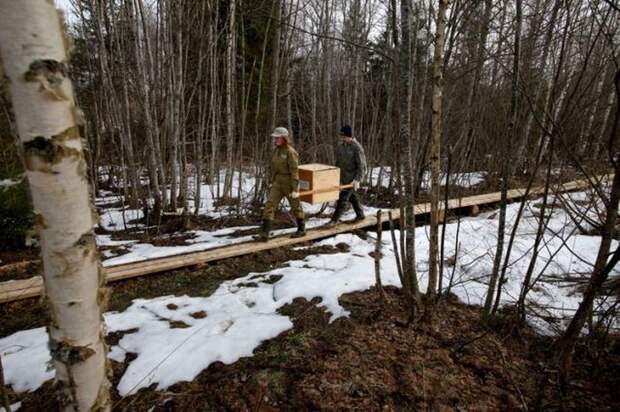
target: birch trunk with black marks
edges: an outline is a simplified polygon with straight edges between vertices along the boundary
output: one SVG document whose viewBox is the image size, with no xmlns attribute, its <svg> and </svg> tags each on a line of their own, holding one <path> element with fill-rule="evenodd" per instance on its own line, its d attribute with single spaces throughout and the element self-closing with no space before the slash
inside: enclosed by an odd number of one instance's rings
<svg viewBox="0 0 620 412">
<path fill-rule="evenodd" d="M 110 411 L 109 384 L 106 374 L 106 347 L 103 341 L 102 316 L 105 297 L 93 230 L 96 215 L 90 203 L 87 170 L 78 126 L 79 110 L 75 107 L 72 86 L 66 75 L 66 39 L 63 33 L 61 20 L 52 2 L 45 0 L 0 0 L 0 50 L 5 73 L 9 81 L 15 115 L 39 230 L 44 268 L 43 274 L 51 321 L 48 327 L 51 354 L 56 371 L 56 378 L 62 409 L 68 411 Z"/>
</svg>

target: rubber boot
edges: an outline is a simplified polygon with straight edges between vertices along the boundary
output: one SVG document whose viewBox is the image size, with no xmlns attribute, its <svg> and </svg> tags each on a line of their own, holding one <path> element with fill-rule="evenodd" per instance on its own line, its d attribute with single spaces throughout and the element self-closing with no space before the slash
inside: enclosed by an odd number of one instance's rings
<svg viewBox="0 0 620 412">
<path fill-rule="evenodd" d="M 297 238 L 302 237 L 306 235 L 305 226 L 305 222 L 303 218 L 298 218 L 297 221 L 298 230 L 290 236 L 293 238 Z"/>
<path fill-rule="evenodd" d="M 339 223 L 337 220 L 333 220 L 333 219 L 324 225 L 325 228 L 329 228 L 335 226 Z"/>
<path fill-rule="evenodd" d="M 334 226 L 338 224 L 339 220 L 342 215 L 343 211 L 344 211 L 345 203 L 342 198 L 342 194 L 338 199 L 335 210 L 330 220 L 325 226 L 328 227 Z"/>
<path fill-rule="evenodd" d="M 264 219 L 262 223 L 261 229 L 260 229 L 258 234 L 252 237 L 256 240 L 257 240 L 265 242 L 269 240 L 271 227 L 271 220 Z"/>
<path fill-rule="evenodd" d="M 364 219 L 365 215 L 359 199 L 359 195 L 357 193 L 353 193 L 350 199 L 351 202 L 356 215 L 355 219 L 352 220 L 351 223 L 355 223 L 360 221 Z"/>
</svg>

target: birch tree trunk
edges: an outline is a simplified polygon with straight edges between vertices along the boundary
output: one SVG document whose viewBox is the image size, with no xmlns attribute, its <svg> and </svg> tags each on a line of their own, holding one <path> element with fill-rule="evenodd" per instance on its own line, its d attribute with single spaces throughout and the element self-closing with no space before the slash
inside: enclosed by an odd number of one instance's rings
<svg viewBox="0 0 620 412">
<path fill-rule="evenodd" d="M 413 159 L 418 155 L 412 142 L 411 129 L 411 121 L 413 109 L 412 96 L 413 77 L 412 64 L 415 59 L 411 55 L 412 43 L 410 33 L 411 22 L 410 17 L 411 13 L 409 0 L 401 0 L 400 8 L 401 14 L 401 44 L 399 50 L 399 97 L 400 135 L 401 143 L 408 145 L 405 160 L 405 172 L 404 176 L 405 186 L 405 205 L 406 211 L 405 215 L 406 227 L 406 250 L 402 251 L 405 277 L 407 284 L 406 292 L 413 314 L 415 307 L 421 307 L 421 300 L 417 278 L 415 252 L 415 196 Z M 413 33 L 417 33 L 417 23 Z"/>
<path fill-rule="evenodd" d="M 430 239 L 429 262 L 429 276 L 427 294 L 431 301 L 435 298 L 437 292 L 438 270 L 437 260 L 438 250 L 439 194 L 440 162 L 440 142 L 442 133 L 443 65 L 443 50 L 445 39 L 446 13 L 448 6 L 448 0 L 440 0 L 438 9 L 437 22 L 436 39 L 433 60 L 433 82 L 431 139 L 431 152 L 430 156 L 431 164 L 431 216 Z"/>
<path fill-rule="evenodd" d="M 592 128 L 597 110 L 599 105 L 598 102 L 598 98 L 602 95 L 603 87 L 608 76 L 606 71 L 604 71 L 601 76 L 597 84 L 594 95 L 597 99 L 596 103 L 591 104 L 589 111 L 587 123 L 580 133 L 577 141 L 581 143 L 577 154 L 581 158 L 587 153 L 587 149 L 591 146 L 592 142 L 591 135 L 592 137 Z M 609 92 L 613 100 L 613 92 L 612 88 Z M 609 65 L 608 70 L 611 70 L 613 66 Z"/>
<path fill-rule="evenodd" d="M 615 96 L 613 91 L 608 94 L 608 99 L 600 129 L 597 137 L 593 138 L 593 148 L 590 153 L 594 154 L 594 159 L 600 158 L 603 154 L 603 150 L 605 146 L 603 137 L 605 132 L 608 128 L 607 124 L 611 119 L 610 115 L 613 107 L 613 103 Z"/>
<path fill-rule="evenodd" d="M 226 59 L 226 128 L 227 132 L 226 147 L 226 169 L 224 185 L 224 197 L 232 197 L 233 168 L 233 157 L 234 135 L 235 128 L 234 125 L 235 120 L 234 115 L 234 91 L 235 73 L 236 51 L 236 22 L 235 18 L 236 10 L 236 0 L 231 0 L 229 7 L 229 14 L 228 33 Z"/>
<path fill-rule="evenodd" d="M 101 316 L 105 297 L 93 230 L 95 214 L 90 204 L 87 171 L 79 132 L 71 82 L 65 77 L 67 56 L 60 18 L 52 3 L 45 0 L 0 0 L 0 50 L 6 75 L 8 79 L 18 126 L 18 130 L 41 238 L 41 246 L 44 265 L 44 280 L 51 318 L 49 327 L 50 347 L 61 396 L 61 406 L 65 411 L 110 410 L 106 370 L 106 348 L 104 343 Z"/>
</svg>

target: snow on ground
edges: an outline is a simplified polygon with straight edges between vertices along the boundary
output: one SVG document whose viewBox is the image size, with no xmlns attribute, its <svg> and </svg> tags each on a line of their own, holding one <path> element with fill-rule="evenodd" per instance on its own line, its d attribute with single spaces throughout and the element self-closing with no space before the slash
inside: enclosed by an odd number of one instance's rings
<svg viewBox="0 0 620 412">
<path fill-rule="evenodd" d="M 222 283 L 212 295 L 207 297 L 169 296 L 146 300 L 137 298 L 128 309 L 119 313 L 111 312 L 104 315 L 108 333 L 138 329 L 126 334 L 110 351 L 110 358 L 122 362 L 128 352 L 138 354 L 130 364 L 116 389 L 124 396 L 157 382 L 159 390 L 178 382 L 191 380 L 212 363 L 218 361 L 229 364 L 245 356 L 251 356 L 255 348 L 263 341 L 275 337 L 293 326 L 289 318 L 277 313 L 278 309 L 300 296 L 310 300 L 316 297 L 321 299 L 320 305 L 331 313 L 330 321 L 349 314 L 338 302 L 338 297 L 345 293 L 367 289 L 374 284 L 374 272 L 366 270 L 372 267 L 372 259 L 368 254 L 375 249 L 372 241 L 364 241 L 351 233 L 326 240 L 323 244 L 347 243 L 351 248 L 351 252 L 328 255 L 311 255 L 302 260 L 289 262 L 289 266 L 264 273 L 252 273 L 244 277 Z M 50 358 L 46 344 L 48 335 L 43 327 L 15 334 L 0 340 L 0 349 L 7 372 L 7 384 L 12 385 L 16 391 L 33 390 L 52 377 L 54 372 L 46 372 Z M 387 251 L 382 267 L 384 284 L 398 286 L 399 282 L 391 252 Z M 182 322 L 189 327 L 172 327 L 171 322 Z M 267 282 L 275 276 L 281 277 L 276 283 Z"/>
<path fill-rule="evenodd" d="M 252 240 L 252 236 L 234 236 L 235 231 L 254 229 L 259 226 L 230 227 L 211 231 L 198 230 L 183 232 L 191 238 L 186 241 L 190 245 L 178 246 L 157 246 L 147 243 L 138 243 L 138 241 L 111 241 L 111 235 L 97 235 L 97 245 L 102 246 L 124 246 L 128 253 L 118 256 L 109 251 L 102 252 L 103 266 L 111 266 L 186 253 L 202 251 Z M 118 207 L 105 208 L 105 206 L 120 202 L 123 197 L 108 191 L 100 191 L 96 204 L 103 208 L 100 214 L 100 226 L 110 232 L 132 228 L 136 230 L 145 226 L 134 221 L 143 217 L 142 210 L 125 209 Z M 215 208 L 214 201 L 218 193 L 218 184 L 203 184 L 201 188 L 201 203 L 200 214 L 215 218 L 225 217 L 233 213 L 226 207 Z M 241 195 L 244 202 L 249 202 L 253 193 L 255 182 L 254 178 L 244 172 L 242 176 L 242 188 Z M 309 218 L 306 223 L 308 229 L 323 225 L 329 220 L 325 218 Z M 302 203 L 306 215 L 317 214 L 323 205 L 320 204 L 313 205 Z M 233 176 L 233 195 L 237 196 L 239 185 L 239 173 L 235 172 Z M 274 235 L 290 233 L 295 231 L 297 227 L 292 227 L 273 231 Z M 324 211 L 328 215 L 332 213 L 336 202 L 332 202 Z M 354 218 L 354 212 L 350 210 L 343 215 L 343 220 Z M 376 213 L 377 209 L 372 207 L 365 207 L 365 213 L 370 214 Z M 190 179 L 189 192 L 194 194 L 195 183 Z M 285 199 L 282 206 L 288 210 L 288 204 Z M 224 180 L 225 175 L 223 171 L 220 175 L 220 181 Z M 194 202 L 190 199 L 189 203 L 193 206 Z"/>
<path fill-rule="evenodd" d="M 19 176 L 21 177 L 14 178 L 0 179 L 0 191 L 10 188 L 19 184 L 23 181 L 23 176 Z"/>
<path fill-rule="evenodd" d="M 352 234 L 342 234 L 317 243 L 321 245 L 348 244 L 350 251 L 325 255 L 311 255 L 302 260 L 289 261 L 287 266 L 264 273 L 255 273 L 224 283 L 210 296 L 165 296 L 153 299 L 137 299 L 124 311 L 104 314 L 108 332 L 126 332 L 117 344 L 111 348 L 110 358 L 122 362 L 128 353 L 137 354 L 136 358 L 131 361 L 117 388 L 121 395 L 125 396 L 154 383 L 162 390 L 179 381 L 190 381 L 215 360 L 230 364 L 242 357 L 250 356 L 259 344 L 293 327 L 290 319 L 278 313 L 278 309 L 300 297 L 310 300 L 317 297 L 321 299 L 318 305 L 330 312 L 330 321 L 349 314 L 337 301 L 342 294 L 365 290 L 375 285 L 374 260 L 369 254 L 375 247 L 372 234 L 366 241 Z M 482 304 L 487 288 L 488 276 L 492 268 L 498 220 L 496 211 L 461 219 L 456 266 L 444 266 L 443 285 L 452 284 L 451 289 L 462 301 L 473 304 Z M 590 273 L 600 244 L 600 237 L 580 235 L 564 209 L 555 208 L 548 212 L 551 216 L 533 277 L 565 276 Z M 16 391 L 33 390 L 54 375 L 47 367 L 50 356 L 46 345 L 47 335 L 44 327 L 20 332 L 0 340 L 0 353 L 3 358 L 7 383 Z M 527 319 L 542 332 L 551 334 L 564 328 L 566 318 L 572 315 L 581 298 L 563 283 L 538 283 L 529 296 L 529 300 L 545 307 L 537 309 L 540 314 L 553 317 L 558 321 L 544 321 L 532 311 Z M 502 297 L 502 304 L 515 302 L 531 256 L 536 230 L 539 200 L 529 201 L 517 233 Z M 428 227 L 420 227 L 416 232 L 417 266 L 421 290 L 426 290 L 428 266 Z M 384 257 L 381 263 L 382 280 L 385 285 L 400 285 L 394 261 L 394 254 L 389 236 L 383 242 Z M 457 227 L 457 222 L 446 224 L 446 258 L 453 256 Z M 512 227 L 519 205 L 514 203 L 507 209 L 508 235 Z M 569 194 L 574 199 L 585 199 L 586 194 Z"/>
<path fill-rule="evenodd" d="M 15 412 L 19 410 L 21 407 L 21 402 L 19 402 L 9 405 L 11 412 Z M 0 412 L 5 412 L 6 410 L 5 408 L 1 407 L 0 408 Z"/>
<path fill-rule="evenodd" d="M 116 207 L 114 208 L 107 208 L 99 215 L 99 223 L 102 228 L 108 231 L 119 231 L 143 227 L 143 224 L 135 222 L 137 220 L 143 218 L 143 210 L 127 209 L 120 207 Z"/>
<path fill-rule="evenodd" d="M 137 242 L 134 240 L 123 240 L 117 241 L 110 239 L 113 237 L 110 235 L 97 235 L 97 242 L 98 246 L 110 247 L 117 246 L 122 246 L 132 244 Z"/>
<path fill-rule="evenodd" d="M 0 354 L 3 362 L 5 383 L 11 386 L 15 392 L 31 391 L 36 389 L 46 381 L 52 379 L 55 373 L 53 369 L 49 365 L 51 358 L 48 347 L 48 337 L 45 327 L 21 331 L 0 340 Z"/>
<path fill-rule="evenodd" d="M 484 172 L 470 172 L 468 173 L 454 173 L 450 174 L 450 185 L 465 188 L 472 188 L 484 182 L 488 173 Z M 389 187 L 391 172 L 391 167 L 375 167 L 370 172 L 368 181 L 371 186 L 381 185 L 383 187 Z M 430 183 L 431 175 L 428 171 L 423 174 L 421 186 L 422 190 L 426 191 L 430 189 Z M 440 185 L 445 186 L 447 179 L 447 175 L 443 173 L 440 179 Z"/>
<path fill-rule="evenodd" d="M 319 306 L 325 307 L 331 314 L 331 321 L 349 314 L 338 304 L 338 297 L 344 293 L 368 289 L 374 282 L 374 273 L 365 271 L 367 255 L 375 247 L 353 235 L 340 235 L 338 241 L 350 243 L 356 254 L 312 255 L 301 261 L 290 262 L 290 266 L 263 274 L 255 273 L 222 284 L 214 294 L 206 298 L 176 297 L 171 296 L 147 300 L 136 300 L 125 312 L 106 315 L 106 323 L 111 330 L 125 330 L 138 327 L 138 332 L 125 335 L 113 352 L 114 359 L 123 361 L 125 353 L 135 353 L 139 356 L 131 363 L 118 386 L 119 393 L 124 396 L 157 382 L 158 388 L 163 389 L 179 381 L 191 381 L 210 364 L 218 360 L 228 365 L 242 357 L 251 356 L 254 349 L 263 341 L 274 337 L 294 326 L 288 317 L 278 314 L 277 310 L 298 297 L 303 297 L 310 300 L 318 296 L 322 300 Z M 395 285 L 399 283 L 392 262 L 384 261 L 386 272 L 385 283 Z M 181 321 L 190 327 L 171 330 L 169 321 Z M 276 283 L 265 282 L 275 276 L 282 276 Z M 191 315 L 202 312 L 199 317 Z"/>
<path fill-rule="evenodd" d="M 110 235 L 97 235 L 97 242 L 99 246 L 124 246 L 128 253 L 119 256 L 115 256 L 107 251 L 103 251 L 102 262 L 104 267 L 117 265 L 192 252 L 202 251 L 224 246 L 246 242 L 252 240 L 252 236 L 234 236 L 235 231 L 253 229 L 259 226 L 238 226 L 212 231 L 198 230 L 183 232 L 193 238 L 185 240 L 190 245 L 178 246 L 157 246 L 147 243 L 139 243 L 135 241 L 112 241 Z M 305 223 L 308 230 L 325 224 L 330 219 L 322 218 L 311 218 Z M 296 227 L 271 231 L 275 236 L 295 232 Z M 351 219 L 355 216 L 353 210 L 343 214 L 343 220 Z M 365 207 L 365 212 L 369 214 L 376 213 L 377 208 Z"/>
</svg>

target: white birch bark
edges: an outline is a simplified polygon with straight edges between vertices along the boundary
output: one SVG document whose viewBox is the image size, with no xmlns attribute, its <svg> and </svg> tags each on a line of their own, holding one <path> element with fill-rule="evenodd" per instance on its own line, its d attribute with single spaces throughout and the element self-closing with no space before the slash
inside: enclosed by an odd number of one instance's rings
<svg viewBox="0 0 620 412">
<path fill-rule="evenodd" d="M 234 91 L 235 73 L 236 51 L 236 22 L 235 18 L 236 10 L 236 0 L 231 0 L 229 7 L 229 14 L 228 33 L 226 55 L 226 137 L 226 170 L 224 188 L 224 197 L 232 197 L 233 161 L 234 139 L 235 126 L 234 107 Z"/>
<path fill-rule="evenodd" d="M 604 115 L 602 120 L 600 129 L 597 136 L 593 140 L 593 148 L 590 153 L 594 154 L 594 159 L 600 158 L 603 154 L 603 150 L 605 146 L 604 141 L 604 134 L 608 127 L 608 123 L 611 119 L 610 115 L 613 107 L 613 103 L 615 98 L 615 95 L 612 87 L 608 97 Z"/>
<path fill-rule="evenodd" d="M 442 132 L 442 112 L 443 70 L 442 66 L 443 58 L 443 51 L 445 39 L 446 11 L 448 7 L 448 0 L 440 0 L 438 10 L 437 21 L 436 40 L 433 59 L 433 85 L 432 108 L 432 129 L 431 154 L 430 158 L 431 162 L 431 216 L 430 239 L 429 262 L 429 278 L 427 292 L 427 296 L 433 297 L 437 294 L 438 267 L 437 263 L 438 247 L 439 196 L 440 156 L 440 143 Z"/>
<path fill-rule="evenodd" d="M 45 0 L 0 0 L 0 50 L 5 72 L 8 79 L 34 205 L 37 215 L 36 220 L 40 231 L 46 293 L 48 298 L 51 321 L 49 327 L 50 347 L 61 394 L 61 406 L 65 411 L 109 410 L 108 381 L 106 375 L 106 349 L 103 339 L 101 316 L 104 297 L 93 228 L 96 216 L 89 201 L 87 173 L 78 126 L 71 82 L 65 77 L 67 56 L 61 22 L 52 2 Z"/>
</svg>

